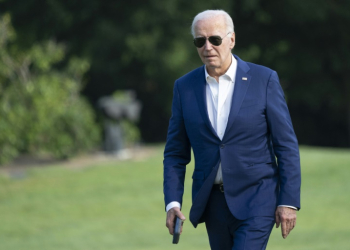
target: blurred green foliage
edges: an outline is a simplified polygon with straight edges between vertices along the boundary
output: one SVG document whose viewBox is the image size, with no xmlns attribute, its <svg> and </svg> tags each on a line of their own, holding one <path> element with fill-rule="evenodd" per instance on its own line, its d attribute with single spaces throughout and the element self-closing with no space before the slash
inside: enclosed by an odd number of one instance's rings
<svg viewBox="0 0 350 250">
<path fill-rule="evenodd" d="M 206 9 L 225 9 L 232 17 L 235 25 L 236 37 L 236 46 L 233 50 L 241 59 L 269 67 L 277 71 L 286 94 L 294 126 L 300 143 L 328 146 L 350 146 L 350 50 L 350 34 L 348 30 L 350 23 L 350 0 L 313 0 L 303 1 L 287 0 L 283 1 L 267 0 L 209 0 L 205 1 L 169 0 L 165 1 L 147 0 L 118 1 L 108 0 L 49 0 L 1 0 L 0 11 L 7 11 L 11 14 L 17 33 L 18 50 L 29 48 L 39 41 L 54 39 L 67 45 L 66 52 L 69 59 L 72 55 L 89 59 L 91 66 L 87 73 L 87 81 L 83 91 L 93 105 L 102 96 L 108 96 L 116 90 L 125 89 L 135 89 L 143 107 L 139 125 L 143 141 L 164 141 L 171 110 L 172 92 L 174 81 L 181 76 L 202 64 L 193 45 L 190 28 L 193 17 L 198 13 Z"/>
<path fill-rule="evenodd" d="M 140 142 L 140 133 L 139 128 L 134 124 L 136 123 L 126 120 L 122 120 L 120 124 L 123 132 L 124 138 L 124 145 L 125 147 L 129 147 L 133 146 L 139 142 Z"/>
<path fill-rule="evenodd" d="M 166 1 L 148 0 L 119 1 L 81 0 L 74 1 L 62 0 L 28 0 L 24 1 L 12 0 L 7 0 L 0 6 L 9 11 L 13 17 L 15 27 L 19 29 L 19 40 L 22 47 L 26 47 L 35 42 L 53 37 L 59 41 L 64 41 L 68 46 L 68 54 L 76 55 L 91 59 L 91 67 L 88 73 L 88 82 L 83 92 L 94 105 L 101 96 L 108 96 L 116 90 L 132 89 L 137 92 L 137 98 L 141 100 L 143 107 L 139 124 L 143 141 L 164 141 L 170 115 L 174 80 L 202 64 L 193 45 L 190 30 L 191 23 L 195 14 L 207 8 L 223 8 L 230 11 L 231 2 L 211 0 L 204 1 L 170 0 Z"/>
<path fill-rule="evenodd" d="M 13 159 L 18 153 L 43 154 L 48 154 L 56 158 L 66 158 L 83 151 L 88 150 L 95 146 L 99 139 L 100 134 L 94 120 L 94 114 L 88 103 L 80 95 L 81 83 L 83 74 L 89 69 L 89 63 L 85 60 L 73 57 L 68 62 L 66 68 L 58 69 L 53 66 L 65 59 L 65 47 L 52 40 L 40 42 L 25 50 L 18 48 L 16 41 L 16 34 L 11 25 L 10 15 L 6 14 L 0 18 L 0 140 L 0 164 Z"/>
<path fill-rule="evenodd" d="M 267 66 L 278 72 L 282 86 L 285 91 L 294 126 L 300 143 L 324 146 L 350 146 L 350 34 L 348 30 L 350 23 L 350 0 L 317 0 L 301 1 L 287 0 L 283 1 L 261 0 L 236 0 L 231 13 L 235 22 L 236 28 L 237 43 L 235 52 L 243 59 Z"/>
</svg>

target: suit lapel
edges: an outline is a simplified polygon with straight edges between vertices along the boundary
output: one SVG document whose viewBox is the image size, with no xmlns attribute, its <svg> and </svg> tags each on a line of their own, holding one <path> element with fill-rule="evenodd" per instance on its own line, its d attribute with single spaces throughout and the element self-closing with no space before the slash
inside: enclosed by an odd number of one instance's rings
<svg viewBox="0 0 350 250">
<path fill-rule="evenodd" d="M 217 135 L 210 121 L 207 109 L 206 92 L 206 82 L 204 69 L 204 65 L 199 71 L 198 76 L 193 79 L 197 82 L 194 85 L 194 89 L 196 96 L 200 112 L 205 123 L 213 134 L 217 137 Z"/>
<path fill-rule="evenodd" d="M 249 86 L 252 76 L 246 73 L 249 71 L 249 67 L 247 63 L 241 60 L 239 57 L 235 56 L 237 60 L 237 69 L 236 74 L 235 83 L 230 112 L 227 125 L 223 139 L 224 140 L 233 124 L 236 118 Z"/>
</svg>

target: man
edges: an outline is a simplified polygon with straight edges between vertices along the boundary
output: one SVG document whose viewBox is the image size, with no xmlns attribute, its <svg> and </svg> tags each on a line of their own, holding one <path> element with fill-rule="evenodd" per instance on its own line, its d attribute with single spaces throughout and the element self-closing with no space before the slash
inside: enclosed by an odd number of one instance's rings
<svg viewBox="0 0 350 250">
<path fill-rule="evenodd" d="M 191 161 L 191 147 L 195 158 L 195 168 L 193 173 L 192 202 L 190 220 L 195 227 L 203 221 L 206 225 L 211 249 L 224 250 L 265 249 L 274 223 L 278 228 L 280 223 L 284 239 L 294 227 L 296 222 L 296 212 L 300 207 L 300 163 L 298 145 L 282 90 L 276 72 L 265 67 L 245 62 L 230 52 L 235 47 L 235 36 L 232 19 L 226 12 L 219 10 L 209 10 L 198 14 L 193 20 L 192 31 L 195 46 L 204 65 L 183 76 L 175 82 L 172 109 L 164 155 L 164 191 L 167 216 L 166 225 L 172 235 L 175 216 L 186 219 L 180 210 L 182 202 L 186 165 Z"/>
</svg>

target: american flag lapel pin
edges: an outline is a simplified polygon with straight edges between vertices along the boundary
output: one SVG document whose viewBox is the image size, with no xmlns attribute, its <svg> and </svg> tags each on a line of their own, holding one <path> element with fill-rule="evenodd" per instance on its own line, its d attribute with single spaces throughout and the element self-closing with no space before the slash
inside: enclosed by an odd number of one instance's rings
<svg viewBox="0 0 350 250">
<path fill-rule="evenodd" d="M 242 77 L 242 80 L 246 81 L 247 79 L 247 77 Z"/>
</svg>

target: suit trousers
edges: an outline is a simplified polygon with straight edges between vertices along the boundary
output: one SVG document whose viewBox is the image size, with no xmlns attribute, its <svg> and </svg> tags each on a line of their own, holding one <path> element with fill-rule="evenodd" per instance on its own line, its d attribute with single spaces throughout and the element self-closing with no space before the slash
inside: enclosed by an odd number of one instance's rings
<svg viewBox="0 0 350 250">
<path fill-rule="evenodd" d="M 261 217 L 252 217 L 245 220 L 239 220 L 233 216 L 229 209 L 223 192 L 215 185 L 212 190 L 203 216 L 207 231 L 211 248 L 213 250 L 255 250 L 266 249 L 266 247 L 270 234 L 275 223 L 275 219 L 274 215 Z"/>
</svg>

